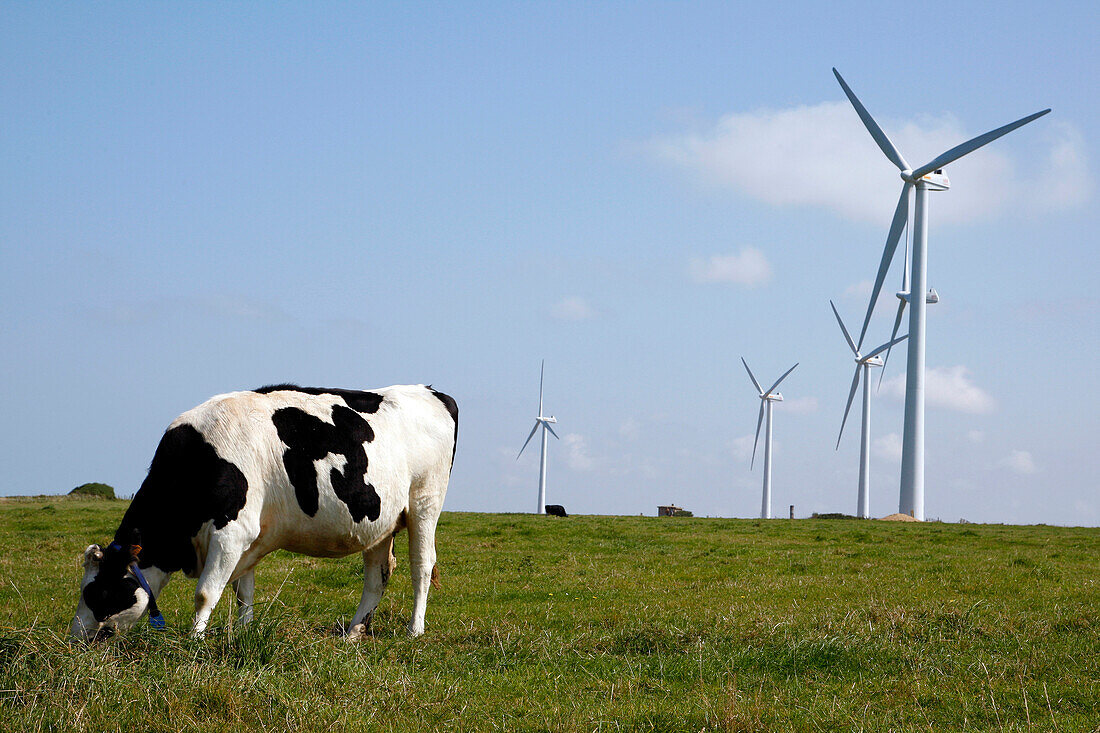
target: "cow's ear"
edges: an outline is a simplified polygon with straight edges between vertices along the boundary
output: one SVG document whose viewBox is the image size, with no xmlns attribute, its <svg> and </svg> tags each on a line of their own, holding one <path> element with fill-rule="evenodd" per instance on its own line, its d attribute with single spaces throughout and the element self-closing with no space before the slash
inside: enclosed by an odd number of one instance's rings
<svg viewBox="0 0 1100 733">
<path fill-rule="evenodd" d="M 103 560 L 104 555 L 103 551 L 98 544 L 92 544 L 87 547 L 84 552 L 84 563 L 85 567 L 97 565 Z"/>
</svg>

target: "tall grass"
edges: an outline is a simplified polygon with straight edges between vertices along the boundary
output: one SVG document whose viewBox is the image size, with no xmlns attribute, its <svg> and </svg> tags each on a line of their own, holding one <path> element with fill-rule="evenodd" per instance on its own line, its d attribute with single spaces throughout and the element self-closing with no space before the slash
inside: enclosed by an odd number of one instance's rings
<svg viewBox="0 0 1100 733">
<path fill-rule="evenodd" d="M 98 646 L 71 646 L 64 637 L 75 604 L 80 552 L 88 542 L 109 538 L 125 506 L 124 502 L 38 501 L 0 503 L 0 730 L 594 730 L 705 731 L 826 730 L 1096 730 L 1100 716 L 1100 593 L 1097 584 L 1100 531 L 1094 529 L 883 523 L 852 520 L 736 520 L 445 514 L 438 532 L 443 586 L 430 597 L 426 636 L 410 640 L 403 635 L 411 598 L 401 539 L 398 570 L 374 620 L 374 635 L 351 645 L 332 633 L 334 621 L 352 614 L 362 585 L 358 559 L 324 560 L 276 553 L 261 564 L 257 579 L 257 620 L 245 629 L 234 626 L 231 593 L 224 597 L 205 640 L 187 637 L 194 582 L 177 578 L 161 597 L 169 631 L 142 628 Z"/>
</svg>

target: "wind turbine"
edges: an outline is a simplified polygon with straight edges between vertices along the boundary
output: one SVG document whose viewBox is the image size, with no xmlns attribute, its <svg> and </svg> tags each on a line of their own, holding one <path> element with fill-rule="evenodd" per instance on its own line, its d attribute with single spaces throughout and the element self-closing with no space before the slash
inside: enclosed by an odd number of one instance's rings
<svg viewBox="0 0 1100 733">
<path fill-rule="evenodd" d="M 538 505 L 536 513 L 545 514 L 546 457 L 547 453 L 547 431 L 557 439 L 560 439 L 550 426 L 551 423 L 557 423 L 556 418 L 552 416 L 543 416 L 543 387 L 545 362 L 543 359 L 540 374 L 540 387 L 539 408 L 535 423 L 517 457 L 517 461 L 525 448 L 540 426 L 543 428 L 541 439 L 540 468 L 538 495 Z"/>
<path fill-rule="evenodd" d="M 782 395 L 775 391 L 783 380 L 797 367 L 797 363 L 789 369 L 765 392 L 751 371 L 743 356 L 742 361 L 762 401 L 759 414 L 750 469 L 753 465 L 761 426 L 766 414 L 766 422 L 764 458 L 764 472 L 761 511 L 761 518 L 766 519 L 771 518 L 771 465 L 772 443 L 772 407 L 774 402 L 784 401 Z"/>
<path fill-rule="evenodd" d="M 924 520 L 924 419 L 925 327 L 927 283 L 926 275 L 927 255 L 927 191 L 947 191 L 951 185 L 942 170 L 945 166 L 1004 135 L 1050 112 L 1046 109 L 976 137 L 943 153 L 929 162 L 915 169 L 910 166 L 848 86 L 834 67 L 833 72 L 866 128 L 884 154 L 899 170 L 904 183 L 891 225 L 857 346 L 861 346 L 881 288 L 908 216 L 910 190 L 915 189 L 914 240 L 911 266 L 910 291 L 919 297 L 910 297 L 909 329 L 902 464 L 899 503 L 899 511 Z"/>
<path fill-rule="evenodd" d="M 853 341 L 832 301 L 829 301 L 847 343 L 855 357 L 856 367 L 837 442 L 838 449 L 849 412 L 862 375 L 863 383 L 862 424 L 861 433 L 859 478 L 857 504 L 857 517 L 870 518 L 869 501 L 869 455 L 870 439 L 869 434 L 870 412 L 870 367 L 884 367 L 884 360 L 877 355 L 888 350 L 894 345 L 906 339 L 907 335 L 892 340 L 875 349 L 866 355 L 862 355 L 859 348 Z"/>
</svg>

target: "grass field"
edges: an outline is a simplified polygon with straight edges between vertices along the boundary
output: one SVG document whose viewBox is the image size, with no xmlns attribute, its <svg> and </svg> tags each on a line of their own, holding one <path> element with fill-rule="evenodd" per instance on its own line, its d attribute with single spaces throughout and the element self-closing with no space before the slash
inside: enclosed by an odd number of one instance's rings
<svg viewBox="0 0 1100 733">
<path fill-rule="evenodd" d="M 72 648 L 64 638 L 75 606 L 81 551 L 90 541 L 107 542 L 126 506 L 123 501 L 25 499 L 0 503 L 0 731 L 354 730 L 751 731 L 759 730 L 1098 731 L 1100 722 L 1100 529 L 892 523 L 852 520 L 747 520 L 444 514 L 438 536 L 442 588 L 431 593 L 425 636 L 410 640 L 403 635 L 411 602 L 404 537 L 399 538 L 399 567 L 375 619 L 375 635 L 352 645 L 330 635 L 334 620 L 353 612 L 362 586 L 359 559 L 321 560 L 278 553 L 264 560 L 257 573 L 258 620 L 244 632 L 229 625 L 233 599 L 223 597 L 207 640 L 187 639 L 195 581 L 177 576 L 160 601 L 171 629 L 157 633 L 144 624 L 126 637 L 88 648 Z"/>
</svg>

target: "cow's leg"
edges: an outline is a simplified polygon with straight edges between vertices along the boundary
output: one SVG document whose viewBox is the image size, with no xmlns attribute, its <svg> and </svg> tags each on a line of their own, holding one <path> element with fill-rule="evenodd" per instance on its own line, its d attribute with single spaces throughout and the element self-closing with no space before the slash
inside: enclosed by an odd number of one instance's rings
<svg viewBox="0 0 1100 733">
<path fill-rule="evenodd" d="M 349 630 L 355 630 L 356 626 L 362 624 L 363 628 L 355 631 L 356 636 L 369 631 L 373 614 L 384 593 L 393 568 L 394 560 L 392 552 L 393 538 L 392 535 L 370 549 L 363 552 L 364 570 L 364 585 L 361 601 L 349 626 Z"/>
<path fill-rule="evenodd" d="M 410 567 L 413 586 L 413 611 L 408 627 L 409 636 L 420 636 L 424 631 L 426 603 L 436 561 L 435 532 L 446 490 L 449 471 L 443 471 L 437 476 L 426 480 L 419 490 L 414 490 L 408 518 Z"/>
<path fill-rule="evenodd" d="M 230 580 L 234 570 L 240 560 L 241 550 L 234 552 L 232 548 L 235 543 L 232 538 L 215 538 L 211 542 L 204 567 L 197 583 L 195 598 L 195 613 L 192 634 L 197 637 L 203 636 L 213 610 Z"/>
<path fill-rule="evenodd" d="M 245 626 L 251 622 L 253 618 L 253 603 L 255 587 L 255 580 L 254 571 L 250 571 L 233 581 L 233 586 L 236 596 L 238 604 L 238 620 L 241 625 Z"/>
</svg>

